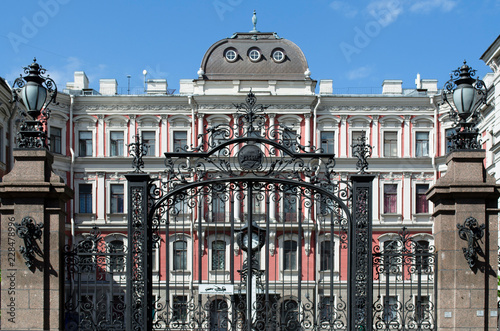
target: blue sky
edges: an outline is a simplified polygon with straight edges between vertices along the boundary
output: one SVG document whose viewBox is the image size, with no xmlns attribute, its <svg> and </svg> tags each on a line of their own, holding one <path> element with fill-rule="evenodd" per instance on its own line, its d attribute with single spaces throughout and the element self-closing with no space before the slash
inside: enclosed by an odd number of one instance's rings
<svg viewBox="0 0 500 331">
<path fill-rule="evenodd" d="M 442 87 L 452 70 L 461 65 L 464 59 L 482 76 L 491 70 L 479 58 L 499 34 L 500 0 L 362 0 L 358 1 L 338 0 L 281 1 L 249 0 L 187 0 L 181 1 L 159 0 L 22 0 L 2 2 L 2 18 L 0 22 L 0 76 L 11 82 L 22 72 L 22 67 L 28 65 L 35 55 L 62 90 L 68 81 L 73 81 L 73 71 L 84 70 L 89 77 L 91 87 L 97 89 L 100 78 L 116 78 L 122 93 L 127 93 L 127 75 L 131 75 L 131 88 L 143 86 L 143 69 L 149 70 L 148 78 L 167 78 L 170 88 L 178 89 L 180 79 L 194 79 L 205 51 L 215 42 L 236 32 L 249 32 L 252 28 L 251 17 L 255 8 L 258 18 L 257 29 L 263 32 L 273 32 L 296 43 L 306 55 L 313 79 L 332 79 L 334 88 L 361 87 L 380 88 L 383 79 L 403 79 L 403 87 L 413 88 L 417 72 L 424 79 L 439 79 L 438 86 Z"/>
</svg>

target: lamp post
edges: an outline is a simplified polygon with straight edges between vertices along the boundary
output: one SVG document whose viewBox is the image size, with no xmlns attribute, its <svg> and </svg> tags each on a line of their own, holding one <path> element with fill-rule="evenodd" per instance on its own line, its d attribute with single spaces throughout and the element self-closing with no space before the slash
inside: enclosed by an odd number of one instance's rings
<svg viewBox="0 0 500 331">
<path fill-rule="evenodd" d="M 450 80 L 446 83 L 442 91 L 442 99 L 450 108 L 450 116 L 454 121 L 455 132 L 448 138 L 451 143 L 451 150 L 473 150 L 481 148 L 478 139 L 478 129 L 475 127 L 479 120 L 479 106 L 486 104 L 487 90 L 483 81 L 478 78 L 474 78 L 476 70 L 473 69 L 465 63 L 459 68 L 453 71 L 450 76 Z"/>
<path fill-rule="evenodd" d="M 23 120 L 18 133 L 18 148 L 47 148 L 47 121 L 50 116 L 50 112 L 47 107 L 51 102 L 55 102 L 57 94 L 57 87 L 54 81 L 47 76 L 43 76 L 47 70 L 37 63 L 35 58 L 32 64 L 24 68 L 25 77 L 21 76 L 14 81 L 13 88 L 13 101 L 18 101 L 20 97 L 28 112 L 21 111 Z"/>
</svg>

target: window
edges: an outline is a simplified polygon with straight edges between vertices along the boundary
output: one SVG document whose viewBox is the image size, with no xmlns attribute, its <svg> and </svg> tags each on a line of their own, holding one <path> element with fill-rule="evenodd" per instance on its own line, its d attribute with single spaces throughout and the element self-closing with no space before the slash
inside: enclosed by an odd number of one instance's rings
<svg viewBox="0 0 500 331">
<path fill-rule="evenodd" d="M 113 131 L 111 132 L 110 133 L 110 156 L 123 156 L 124 148 L 124 135 L 122 131 Z"/>
<path fill-rule="evenodd" d="M 92 184 L 79 184 L 79 213 L 92 213 Z"/>
<path fill-rule="evenodd" d="M 232 62 L 236 61 L 237 57 L 237 54 L 235 50 L 233 49 L 228 49 L 227 51 L 226 49 L 225 57 L 227 61 Z"/>
<path fill-rule="evenodd" d="M 156 132 L 154 131 L 142 131 L 142 139 L 143 143 L 147 145 L 147 156 L 154 156 L 155 154 L 155 144 Z"/>
<path fill-rule="evenodd" d="M 174 131 L 173 134 L 173 151 L 175 152 L 179 152 L 183 151 L 188 148 L 187 147 L 187 131 Z"/>
<path fill-rule="evenodd" d="M 417 184 L 416 187 L 416 195 L 415 208 L 415 212 L 418 214 L 423 213 L 425 214 L 429 212 L 428 203 L 427 199 L 426 198 L 426 193 L 429 188 L 429 184 Z"/>
<path fill-rule="evenodd" d="M 431 303 L 429 297 L 429 296 L 424 295 L 419 297 L 417 295 L 415 298 L 415 305 L 416 309 L 415 318 L 418 324 L 419 323 L 426 324 L 430 324 L 431 320 L 430 319 L 431 307 Z"/>
<path fill-rule="evenodd" d="M 110 187 L 111 192 L 110 197 L 110 205 L 111 213 L 123 213 L 124 211 L 123 206 L 124 208 L 124 188 L 123 184 L 111 184 Z"/>
<path fill-rule="evenodd" d="M 300 326 L 298 318 L 299 318 L 299 309 L 297 302 L 293 300 L 286 300 L 282 303 L 281 312 L 281 320 L 285 330 L 291 331 L 300 330 Z"/>
<path fill-rule="evenodd" d="M 330 241 L 322 241 L 320 244 L 320 271 L 324 271 L 331 270 L 333 261 L 332 262 L 332 258 L 334 255 L 334 250 L 333 243 Z"/>
<path fill-rule="evenodd" d="M 173 266 L 173 270 L 187 270 L 187 242 L 183 240 L 178 240 L 174 242 L 173 249 L 174 259 Z"/>
<path fill-rule="evenodd" d="M 296 191 L 293 187 L 284 187 L 283 200 L 283 218 L 284 222 L 296 222 L 297 220 L 297 207 L 298 199 Z"/>
<path fill-rule="evenodd" d="M 321 147 L 323 151 L 323 153 L 329 153 L 333 154 L 335 152 L 334 145 L 334 131 L 322 131 L 320 135 L 321 143 Z"/>
<path fill-rule="evenodd" d="M 389 214 L 393 214 L 397 213 L 397 184 L 385 184 L 384 187 L 384 213 Z"/>
<path fill-rule="evenodd" d="M 334 307 L 333 298 L 328 296 L 322 296 L 320 300 L 320 305 L 319 309 L 320 313 L 320 323 L 323 322 L 327 323 L 335 318 L 333 318 L 333 308 Z"/>
<path fill-rule="evenodd" d="M 228 305 L 226 301 L 222 299 L 217 298 L 211 302 L 210 307 L 210 331 L 227 331 L 229 327 L 228 312 Z"/>
<path fill-rule="evenodd" d="M 283 270 L 297 270 L 297 242 L 293 240 L 287 240 L 282 244 L 284 244 L 283 251 L 284 256 L 283 257 Z"/>
<path fill-rule="evenodd" d="M 225 212 L 225 202 L 223 198 L 224 198 L 225 194 L 223 193 L 219 193 L 213 192 L 212 201 L 212 205 L 211 218 L 212 222 L 224 222 L 225 220 L 226 213 Z"/>
<path fill-rule="evenodd" d="M 416 242 L 415 250 L 416 258 L 415 262 L 418 271 L 419 266 L 421 268 L 420 270 L 425 273 L 429 272 L 430 261 L 429 242 L 426 240 L 420 240 Z"/>
<path fill-rule="evenodd" d="M 186 322 L 187 320 L 187 296 L 185 295 L 175 295 L 177 296 L 173 296 L 173 310 L 172 319 L 175 321 Z"/>
<path fill-rule="evenodd" d="M 110 271 L 113 272 L 124 272 L 125 270 L 125 261 L 124 244 L 122 240 L 113 240 L 108 244 L 109 246 L 110 259 L 109 257 L 110 265 Z"/>
<path fill-rule="evenodd" d="M 226 249 L 226 245 L 225 241 L 221 240 L 217 240 L 212 242 L 212 270 L 225 270 L 225 261 Z"/>
<path fill-rule="evenodd" d="M 79 156 L 85 157 L 86 156 L 92 156 L 92 145 L 93 147 L 92 140 L 92 132 L 90 131 L 80 131 L 79 134 Z"/>
<path fill-rule="evenodd" d="M 384 156 L 387 157 L 397 157 L 398 155 L 398 147 L 397 145 L 398 141 L 398 137 L 397 139 L 398 134 L 397 132 L 387 131 L 385 132 L 384 133 Z"/>
<path fill-rule="evenodd" d="M 285 128 L 283 132 L 283 146 L 294 151 L 295 151 L 295 147 L 297 146 L 297 140 L 298 136 L 296 131 L 291 129 Z"/>
<path fill-rule="evenodd" d="M 61 135 L 62 137 L 61 129 L 56 127 L 51 127 L 50 130 L 50 150 L 51 152 L 61 154 Z"/>
<path fill-rule="evenodd" d="M 386 324 L 397 322 L 397 318 L 398 306 L 397 297 L 395 296 L 386 296 L 384 299 L 384 308 L 383 319 Z"/>
<path fill-rule="evenodd" d="M 272 57 L 274 61 L 279 63 L 284 61 L 285 57 L 283 51 L 279 50 L 275 50 L 272 55 Z"/>
<path fill-rule="evenodd" d="M 361 137 L 366 137 L 366 135 L 365 131 L 352 131 L 351 136 L 351 145 L 353 149 L 352 152 L 354 157 L 355 156 L 354 153 L 355 149 L 354 148 L 355 145 L 360 143 L 361 141 Z"/>
<path fill-rule="evenodd" d="M 446 153 L 447 153 L 451 152 L 452 148 L 452 143 L 450 139 L 454 134 L 455 136 L 455 130 L 454 128 L 450 128 L 445 130 L 446 140 Z"/>
<path fill-rule="evenodd" d="M 254 48 L 255 49 L 251 49 L 248 54 L 249 57 L 252 62 L 256 62 L 261 59 L 261 55 L 260 51 Z"/>
<path fill-rule="evenodd" d="M 415 135 L 415 156 L 418 157 L 424 157 L 429 156 L 429 132 L 416 132 Z"/>
</svg>

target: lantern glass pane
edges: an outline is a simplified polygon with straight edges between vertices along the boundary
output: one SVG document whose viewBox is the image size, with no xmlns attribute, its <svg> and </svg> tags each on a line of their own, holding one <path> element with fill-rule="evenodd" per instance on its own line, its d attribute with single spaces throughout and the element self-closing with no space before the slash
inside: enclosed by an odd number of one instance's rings
<svg viewBox="0 0 500 331">
<path fill-rule="evenodd" d="M 453 93 L 453 100 L 459 114 L 470 113 L 474 103 L 475 93 L 473 86 L 466 86 L 464 87 L 460 87 L 456 89 Z"/>
</svg>

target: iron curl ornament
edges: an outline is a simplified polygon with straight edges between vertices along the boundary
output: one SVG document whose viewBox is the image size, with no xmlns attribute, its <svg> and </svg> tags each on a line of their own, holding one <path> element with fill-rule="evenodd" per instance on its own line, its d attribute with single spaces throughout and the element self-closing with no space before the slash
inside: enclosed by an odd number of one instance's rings
<svg viewBox="0 0 500 331">
<path fill-rule="evenodd" d="M 453 121 L 454 132 L 448 139 L 451 145 L 451 150 L 475 150 L 481 148 L 481 144 L 478 138 L 479 133 L 476 126 L 479 121 L 479 108 L 487 103 L 487 89 L 485 83 L 478 78 L 474 78 L 476 71 L 467 65 L 465 59 L 463 65 L 450 74 L 450 80 L 446 82 L 442 91 L 442 104 L 447 104 L 450 108 L 449 116 Z"/>
<path fill-rule="evenodd" d="M 39 149 L 48 147 L 47 128 L 47 122 L 50 117 L 50 111 L 48 108 L 49 104 L 55 102 L 57 95 L 57 86 L 53 79 L 48 76 L 44 76 L 47 70 L 37 63 L 35 58 L 32 64 L 24 68 L 24 72 L 26 76 L 17 78 L 14 82 L 12 90 L 12 102 L 16 102 L 21 99 L 27 111 L 19 109 L 22 120 L 18 134 L 18 148 L 34 148 Z"/>
<path fill-rule="evenodd" d="M 367 139 L 363 131 L 363 134 L 357 138 L 357 143 L 352 145 L 353 151 L 353 155 L 358 158 L 356 165 L 356 169 L 358 169 L 360 174 L 365 174 L 367 169 L 369 165 L 367 160 L 372 154 L 372 146 L 366 143 Z"/>
<path fill-rule="evenodd" d="M 463 225 L 457 223 L 457 227 L 459 231 L 459 236 L 462 240 L 467 241 L 467 247 L 462 248 L 465 258 L 470 268 L 474 268 L 477 261 L 478 254 L 480 251 L 479 243 L 477 242 L 483 238 L 486 225 L 484 224 L 479 225 L 478 221 L 474 217 L 470 216 L 465 221 Z"/>
<path fill-rule="evenodd" d="M 148 151 L 148 145 L 144 143 L 139 135 L 134 135 L 135 142 L 129 144 L 128 146 L 130 155 L 133 157 L 132 166 L 134 168 L 134 173 L 143 173 L 143 169 L 144 165 L 143 157 L 147 155 Z"/>
<path fill-rule="evenodd" d="M 27 216 L 22 219 L 21 223 L 15 223 L 16 233 L 19 238 L 23 239 L 24 243 L 24 246 L 20 246 L 20 252 L 25 260 L 25 264 L 29 269 L 33 266 L 36 259 L 35 256 L 43 257 L 43 253 L 37 242 L 41 238 L 42 234 L 43 223 L 38 223 L 32 218 Z"/>
</svg>

